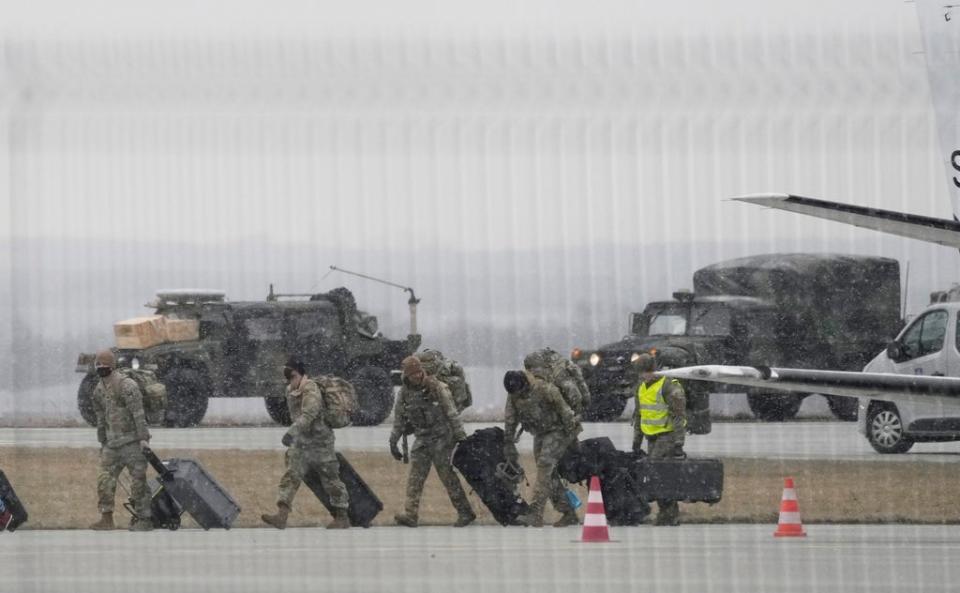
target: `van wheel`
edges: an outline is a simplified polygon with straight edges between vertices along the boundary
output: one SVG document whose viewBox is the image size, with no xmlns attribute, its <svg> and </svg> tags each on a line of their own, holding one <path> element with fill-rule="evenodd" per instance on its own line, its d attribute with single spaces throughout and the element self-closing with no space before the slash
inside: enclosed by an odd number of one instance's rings
<svg viewBox="0 0 960 593">
<path fill-rule="evenodd" d="M 748 393 L 747 397 L 749 406 L 754 415 L 760 420 L 772 422 L 785 420 L 794 418 L 798 412 L 803 398 L 802 394 L 774 392 L 772 393 Z"/>
<path fill-rule="evenodd" d="M 285 398 L 267 397 L 264 400 L 266 409 L 271 419 L 278 424 L 285 426 L 291 426 L 292 420 L 287 403 Z"/>
<path fill-rule="evenodd" d="M 380 424 L 388 417 L 392 409 L 394 401 L 393 386 L 389 373 L 382 368 L 370 366 L 360 367 L 351 377 L 350 382 L 356 391 L 357 399 L 357 409 L 351 418 L 352 424 L 359 426 L 372 426 Z"/>
<path fill-rule="evenodd" d="M 873 448 L 878 452 L 884 454 L 895 454 L 907 452 L 915 443 L 906 435 L 902 420 L 896 407 L 892 405 L 875 406 L 871 407 L 866 420 L 866 426 L 867 438 Z"/>
<path fill-rule="evenodd" d="M 95 427 L 97 424 L 96 412 L 93 404 L 93 393 L 99 379 L 96 375 L 86 374 L 81 381 L 78 391 L 77 399 L 79 411 L 83 419 L 90 425 Z"/>
<path fill-rule="evenodd" d="M 167 389 L 167 406 L 163 425 L 169 427 L 189 427 L 198 425 L 202 420 L 207 410 L 210 391 L 209 386 L 198 371 L 191 369 L 174 368 L 163 376 L 162 381 Z"/>
<path fill-rule="evenodd" d="M 853 397 L 839 396 L 826 396 L 828 406 L 834 416 L 838 419 L 844 421 L 856 421 L 858 417 L 858 410 L 859 404 L 857 398 Z"/>
</svg>

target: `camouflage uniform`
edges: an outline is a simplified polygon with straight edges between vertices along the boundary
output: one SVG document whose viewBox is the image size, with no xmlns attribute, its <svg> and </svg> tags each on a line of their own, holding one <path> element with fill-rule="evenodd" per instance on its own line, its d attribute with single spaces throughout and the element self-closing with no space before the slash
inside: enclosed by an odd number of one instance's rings
<svg viewBox="0 0 960 593">
<path fill-rule="evenodd" d="M 582 430 L 579 420 L 556 387 L 550 383 L 537 378 L 531 372 L 525 372 L 529 386 L 524 391 L 508 395 L 505 411 L 505 453 L 509 459 L 516 458 L 515 443 L 518 424 L 522 424 L 523 429 L 534 436 L 534 454 L 537 465 L 537 476 L 529 514 L 536 524 L 541 524 L 546 500 L 550 499 L 555 509 L 568 517 L 576 513 L 567 500 L 564 488 L 556 471 L 557 464 Z"/>
<path fill-rule="evenodd" d="M 112 513 L 114 509 L 117 478 L 125 467 L 131 476 L 131 495 L 136 515 L 145 520 L 151 517 L 150 503 L 151 497 L 146 481 L 146 461 L 139 443 L 150 439 L 144 412 L 141 392 L 135 381 L 116 372 L 99 381 L 93 392 L 93 402 L 97 420 L 97 437 L 101 445 L 100 464 L 97 481 L 99 507 L 100 513 Z"/>
<path fill-rule="evenodd" d="M 416 438 L 410 454 L 411 467 L 407 482 L 405 508 L 406 517 L 413 522 L 417 521 L 423 486 L 432 466 L 436 468 L 437 474 L 447 492 L 451 502 L 461 519 L 471 518 L 475 516 L 451 461 L 455 445 L 466 437 L 465 432 L 447 385 L 433 377 L 427 376 L 422 387 L 417 387 L 405 380 L 396 403 L 394 413 L 394 425 L 390 439 L 393 445 L 405 434 L 414 433 Z"/>
<path fill-rule="evenodd" d="M 582 413 L 583 396 L 576 382 L 566 371 L 563 360 L 556 352 L 546 349 L 537 351 L 526 356 L 524 360 L 524 368 L 537 378 L 552 384 L 558 388 L 565 401 L 570 405 L 575 402 L 572 406 L 574 413 L 578 415 Z"/>
<path fill-rule="evenodd" d="M 284 505 L 289 509 L 306 473 L 312 469 L 318 473 L 322 485 L 330 500 L 331 508 L 345 511 L 349 504 L 348 491 L 339 476 L 339 465 L 334 448 L 335 440 L 334 433 L 324 420 L 323 394 L 317 383 L 304 376 L 297 390 L 287 387 L 287 403 L 293 423 L 287 434 L 294 440 L 287 450 L 285 458 L 286 470 L 281 479 L 279 486 L 278 505 Z"/>
<path fill-rule="evenodd" d="M 684 392 L 678 381 L 666 377 L 663 384 L 661 393 L 669 409 L 669 417 L 674 430 L 653 435 L 646 435 L 641 431 L 639 408 L 634 418 L 634 437 L 633 448 L 634 452 L 640 453 L 642 441 L 645 436 L 648 441 L 648 454 L 651 459 L 658 459 L 684 457 L 683 446 L 685 442 L 686 408 L 686 400 Z M 658 514 L 656 520 L 657 524 L 675 525 L 678 521 L 679 513 L 679 504 L 675 501 L 657 500 Z M 635 392 L 639 390 L 639 384 Z"/>
</svg>

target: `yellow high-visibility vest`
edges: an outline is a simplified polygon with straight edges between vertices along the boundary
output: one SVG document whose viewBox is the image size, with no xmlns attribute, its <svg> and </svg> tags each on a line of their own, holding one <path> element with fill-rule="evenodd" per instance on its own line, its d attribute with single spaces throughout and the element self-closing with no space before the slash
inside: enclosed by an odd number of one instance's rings
<svg viewBox="0 0 960 593">
<path fill-rule="evenodd" d="M 648 387 L 642 380 L 637 391 L 637 409 L 639 413 L 639 420 L 642 433 L 651 436 L 673 431 L 674 427 L 669 414 L 669 409 L 662 392 L 666 377 L 662 377 Z"/>
</svg>

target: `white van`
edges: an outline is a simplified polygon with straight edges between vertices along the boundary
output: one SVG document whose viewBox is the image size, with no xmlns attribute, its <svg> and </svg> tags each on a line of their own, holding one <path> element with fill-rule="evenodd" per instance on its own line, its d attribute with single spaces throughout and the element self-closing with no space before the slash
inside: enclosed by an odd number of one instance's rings
<svg viewBox="0 0 960 593">
<path fill-rule="evenodd" d="M 865 366 L 864 372 L 889 373 L 960 377 L 960 329 L 958 325 L 959 302 L 943 302 L 930 305 L 904 328 L 888 348 Z M 908 451 L 915 442 L 927 442 L 960 440 L 960 408 L 947 406 L 937 402 L 927 403 L 902 402 L 894 403 L 859 397 L 858 429 L 879 453 L 902 453 Z"/>
</svg>

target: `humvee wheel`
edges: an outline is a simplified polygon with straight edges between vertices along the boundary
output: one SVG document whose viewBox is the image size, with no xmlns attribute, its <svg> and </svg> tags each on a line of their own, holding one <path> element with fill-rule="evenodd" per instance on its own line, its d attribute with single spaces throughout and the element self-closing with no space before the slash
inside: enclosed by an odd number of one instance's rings
<svg viewBox="0 0 960 593">
<path fill-rule="evenodd" d="M 358 401 L 357 410 L 352 417 L 352 424 L 359 426 L 371 426 L 381 424 L 389 415 L 394 402 L 393 385 L 389 373 L 382 368 L 366 366 L 358 369 L 349 379 L 356 392 Z"/>
<path fill-rule="evenodd" d="M 759 420 L 768 421 L 781 421 L 794 418 L 798 412 L 804 396 L 796 393 L 778 393 L 747 393 L 748 404 L 752 412 Z"/>
<path fill-rule="evenodd" d="M 201 374 L 197 370 L 176 368 L 166 373 L 162 380 L 167 389 L 167 407 L 163 424 L 168 427 L 188 427 L 198 425 L 202 420 L 207 410 L 209 394 L 209 389 Z"/>
<path fill-rule="evenodd" d="M 598 422 L 607 422 L 612 421 L 620 417 L 623 413 L 627 404 L 627 399 L 623 398 L 618 395 L 611 393 L 593 393 L 590 404 L 584 411 L 581 418 L 585 421 Z"/>
<path fill-rule="evenodd" d="M 285 399 L 276 397 L 266 397 L 264 400 L 266 409 L 271 419 L 278 424 L 289 427 L 292 423 L 292 419 L 290 415 L 289 408 Z"/>
<path fill-rule="evenodd" d="M 93 393 L 99 379 L 96 375 L 86 374 L 80 384 L 77 397 L 79 411 L 84 421 L 93 426 L 97 425 L 96 415 L 93 403 Z"/>
</svg>

